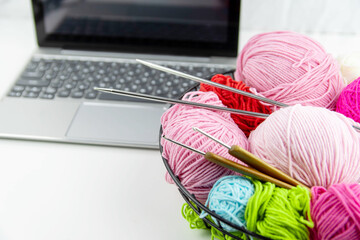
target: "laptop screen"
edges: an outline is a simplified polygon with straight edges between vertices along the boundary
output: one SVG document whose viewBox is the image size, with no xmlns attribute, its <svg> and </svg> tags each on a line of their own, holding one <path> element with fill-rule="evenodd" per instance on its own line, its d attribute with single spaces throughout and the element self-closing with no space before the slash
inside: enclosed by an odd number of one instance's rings
<svg viewBox="0 0 360 240">
<path fill-rule="evenodd" d="M 39 46 L 56 47 L 67 49 L 113 51 L 181 55 L 216 56 L 236 56 L 237 52 L 240 4 L 240 0 L 32 0 Z"/>
</svg>

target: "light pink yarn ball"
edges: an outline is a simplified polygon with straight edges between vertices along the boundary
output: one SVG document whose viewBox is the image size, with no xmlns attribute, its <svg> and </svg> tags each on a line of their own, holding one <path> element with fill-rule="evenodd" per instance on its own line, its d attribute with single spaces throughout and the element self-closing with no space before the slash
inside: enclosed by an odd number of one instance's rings
<svg viewBox="0 0 360 240">
<path fill-rule="evenodd" d="M 239 81 L 243 81 L 247 86 L 252 87 L 254 92 L 265 97 L 290 105 L 298 104 L 325 107 L 334 111 L 337 98 L 341 91 L 345 86 L 341 77 L 340 68 L 335 58 L 328 54 L 320 44 L 309 37 L 298 33 L 283 31 L 258 34 L 250 39 L 241 51 L 238 57 L 235 79 Z"/>
<path fill-rule="evenodd" d="M 352 126 L 357 124 L 352 119 L 348 118 L 343 115 L 324 108 L 308 106 L 295 105 L 295 106 L 280 109 L 272 114 L 252 132 L 249 138 L 250 150 L 255 155 L 277 168 L 303 183 L 309 186 L 319 186 L 328 187 L 333 184 L 342 183 L 351 183 L 358 182 L 360 175 L 360 135 Z"/>
<path fill-rule="evenodd" d="M 210 151 L 239 163 L 241 162 L 228 154 L 227 149 L 219 144 L 192 129 L 193 127 L 197 127 L 226 143 L 231 144 L 237 144 L 241 146 L 245 149 L 248 149 L 248 142 L 246 136 L 237 126 L 231 117 L 229 113 L 209 110 L 181 105 L 174 105 L 165 112 L 161 119 L 163 134 L 167 137 L 202 151 L 205 152 Z M 235 174 L 234 172 L 210 162 L 200 155 L 175 144 L 162 139 L 161 144 L 163 148 L 162 156 L 168 160 L 169 165 L 172 170 L 179 178 L 183 186 L 199 200 L 204 203 L 214 183 L 223 176 Z M 183 99 L 194 102 L 214 105 L 225 107 L 214 92 L 190 92 L 185 95 Z M 171 176 L 166 172 L 166 179 L 168 183 L 173 183 Z"/>
</svg>

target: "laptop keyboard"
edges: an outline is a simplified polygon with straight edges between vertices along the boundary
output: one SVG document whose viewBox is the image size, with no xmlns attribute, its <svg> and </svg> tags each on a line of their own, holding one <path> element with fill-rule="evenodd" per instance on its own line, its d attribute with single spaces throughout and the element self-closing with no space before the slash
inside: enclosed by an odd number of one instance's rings
<svg viewBox="0 0 360 240">
<path fill-rule="evenodd" d="M 59 98 L 112 100 L 117 101 L 133 101 L 148 102 L 148 100 L 134 98 L 106 93 L 100 93 L 92 89 L 95 87 L 110 88 L 139 93 L 171 98 L 180 98 L 184 93 L 197 84 L 196 82 L 159 71 L 134 62 L 117 62 L 99 61 L 69 60 L 42 58 L 34 57 L 28 64 L 11 90 L 7 95 L 11 97 L 36 98 L 49 100 Z M 231 71 L 232 69 L 227 66 L 211 65 L 197 65 L 199 64 L 188 65 L 178 64 L 180 65 L 162 64 L 164 66 L 186 73 L 203 78 L 208 79 L 215 74 Z"/>
</svg>

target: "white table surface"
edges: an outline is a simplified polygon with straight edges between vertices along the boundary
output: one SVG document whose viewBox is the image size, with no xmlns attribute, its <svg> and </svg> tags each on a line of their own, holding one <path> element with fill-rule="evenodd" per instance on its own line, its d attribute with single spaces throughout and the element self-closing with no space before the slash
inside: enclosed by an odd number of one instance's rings
<svg viewBox="0 0 360 240">
<path fill-rule="evenodd" d="M 106 240 L 121 239 L 131 240 L 136 239 L 154 239 L 158 240 L 179 239 L 210 239 L 208 232 L 203 230 L 191 230 L 181 215 L 181 208 L 183 201 L 175 186 L 165 182 L 164 176 L 166 171 L 161 160 L 159 151 L 127 148 L 80 145 L 0 139 L 0 240 L 76 240 L 80 239 L 95 240 L 102 239 Z M 0 0 L 0 95 L 4 95 L 10 85 L 36 48 L 36 43 L 29 2 L 24 0 Z M 322 42 L 329 51 L 335 54 L 360 50 L 359 36 L 314 35 L 315 38 Z M 241 33 L 241 46 L 245 43 L 254 33 Z"/>
</svg>

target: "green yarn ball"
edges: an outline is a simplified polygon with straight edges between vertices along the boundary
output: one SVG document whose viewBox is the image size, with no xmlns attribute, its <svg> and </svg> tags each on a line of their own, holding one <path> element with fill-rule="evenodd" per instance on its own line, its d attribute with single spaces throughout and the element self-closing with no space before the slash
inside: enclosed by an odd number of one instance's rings
<svg viewBox="0 0 360 240">
<path fill-rule="evenodd" d="M 310 212 L 310 192 L 305 188 L 298 186 L 288 190 L 289 189 L 280 188 L 269 182 L 263 183 L 257 180 L 252 180 L 255 187 L 255 194 L 249 199 L 245 214 L 245 218 L 247 222 L 247 229 L 260 235 L 276 240 L 290 239 L 303 240 L 309 239 L 309 228 L 313 228 L 314 224 L 311 219 Z"/>
</svg>

